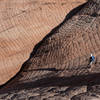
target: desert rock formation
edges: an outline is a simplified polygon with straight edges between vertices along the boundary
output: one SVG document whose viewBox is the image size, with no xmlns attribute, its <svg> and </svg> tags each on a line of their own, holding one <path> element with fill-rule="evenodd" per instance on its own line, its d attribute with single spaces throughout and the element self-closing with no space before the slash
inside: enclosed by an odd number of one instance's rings
<svg viewBox="0 0 100 100">
<path fill-rule="evenodd" d="M 88 2 L 74 9 L 67 15 L 65 19 L 59 26 L 54 29 L 41 41 L 36 45 L 31 54 L 29 59 L 24 63 L 22 68 L 20 72 L 10 81 L 4 86 L 0 89 L 0 95 L 1 99 L 10 99 L 12 100 L 17 99 L 22 100 L 26 99 L 31 100 L 100 100 L 100 50 L 99 52 L 100 44 L 100 13 L 99 15 L 100 9 L 100 0 L 89 0 Z M 89 61 L 90 60 L 90 56 L 91 53 L 95 56 L 96 60 L 91 66 Z"/>
<path fill-rule="evenodd" d="M 24 63 L 23 67 L 19 74 L 13 79 L 0 89 L 0 99 L 3 100 L 7 100 L 11 99 L 12 100 L 16 99 L 21 100 L 52 100 L 100 100 L 100 69 L 99 65 L 100 67 L 99 59 L 100 61 L 99 52 L 99 47 L 100 43 L 99 34 L 100 30 L 99 26 L 100 24 L 100 20 L 99 13 L 100 3 L 98 3 L 93 0 L 92 0 L 72 11 L 67 15 L 65 20 L 64 21 L 60 26 L 55 29 L 48 35 L 38 44 L 34 48 L 30 58 L 26 63 Z M 94 62 L 92 66 L 89 66 L 89 61 L 90 53 L 94 53 L 92 54 L 95 55 L 96 59 L 95 64 Z M 73 12 L 74 12 L 75 16 L 71 16 Z M 75 14 L 76 11 L 77 12 L 78 11 L 79 12 Z"/>
<path fill-rule="evenodd" d="M 53 28 L 63 21 L 64 18 L 67 13 L 71 10 L 86 1 L 84 0 L 0 0 L 0 42 L 0 85 L 4 84 L 7 81 L 15 75 L 20 69 L 23 63 L 28 59 L 33 48 L 44 36 L 50 32 L 52 28 Z"/>
</svg>

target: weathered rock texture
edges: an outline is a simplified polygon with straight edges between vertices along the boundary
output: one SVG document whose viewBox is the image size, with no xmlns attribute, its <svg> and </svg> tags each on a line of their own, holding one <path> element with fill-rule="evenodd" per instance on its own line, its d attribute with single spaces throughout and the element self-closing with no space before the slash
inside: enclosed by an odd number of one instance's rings
<svg viewBox="0 0 100 100">
<path fill-rule="evenodd" d="M 1 88 L 0 93 L 0 95 L 1 99 L 12 100 L 16 99 L 21 100 L 27 99 L 32 100 L 100 100 L 100 26 L 100 18 L 99 14 L 100 6 L 100 0 L 89 0 L 88 2 L 77 8 L 73 10 L 67 15 L 65 20 L 56 28 L 51 31 L 50 34 L 45 37 L 40 43 L 36 45 L 32 52 L 30 56 L 30 59 L 24 63 L 22 68 L 18 75 Z M 90 67 L 89 62 L 91 52 L 94 56 L 95 54 L 96 60 Z"/>
<path fill-rule="evenodd" d="M 58 25 L 58 24 L 62 22 L 66 14 L 71 10 L 86 1 L 84 0 L 0 0 L 0 85 L 3 84 L 15 75 L 20 69 L 22 65 L 29 57 L 30 53 L 31 53 L 33 48 L 45 35 L 49 33 L 51 29 Z"/>
</svg>

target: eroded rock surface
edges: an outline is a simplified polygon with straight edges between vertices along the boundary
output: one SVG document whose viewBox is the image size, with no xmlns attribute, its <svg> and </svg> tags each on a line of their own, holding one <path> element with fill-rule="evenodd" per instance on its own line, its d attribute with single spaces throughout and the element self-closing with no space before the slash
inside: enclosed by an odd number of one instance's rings
<svg viewBox="0 0 100 100">
<path fill-rule="evenodd" d="M 14 76 L 18 73 L 22 65 L 29 57 L 31 52 L 35 45 L 55 27 L 63 21 L 67 13 L 68 15 L 69 11 L 81 4 L 87 1 L 84 0 L 0 0 L 0 85 L 4 84 L 5 83 Z"/>
<path fill-rule="evenodd" d="M 63 23 L 49 33 L 40 43 L 36 45 L 32 52 L 29 60 L 24 63 L 22 69 L 15 78 L 14 78 L 10 81 L 4 86 L 0 89 L 0 99 L 13 100 L 15 99 L 22 100 L 26 99 L 31 100 L 100 100 L 100 50 L 99 52 L 100 46 L 100 18 L 99 14 L 100 6 L 100 0 L 89 0 L 88 2 L 70 12 L 66 17 L 66 18 Z M 90 66 L 89 61 L 91 52 L 96 58 L 96 59 L 94 63 Z"/>
</svg>

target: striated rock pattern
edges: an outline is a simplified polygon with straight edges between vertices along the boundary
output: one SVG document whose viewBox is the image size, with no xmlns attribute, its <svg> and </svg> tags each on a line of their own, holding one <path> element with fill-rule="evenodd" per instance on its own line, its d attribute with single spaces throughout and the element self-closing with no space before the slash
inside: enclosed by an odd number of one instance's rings
<svg viewBox="0 0 100 100">
<path fill-rule="evenodd" d="M 0 99 L 9 100 L 62 100 L 100 100 L 100 26 L 100 15 L 99 17 L 100 9 L 100 0 L 89 0 L 88 2 L 73 10 L 67 15 L 65 20 L 57 27 L 50 32 L 41 42 L 36 45 L 31 54 L 29 59 L 24 63 L 20 72 L 16 76 L 0 89 Z M 91 66 L 89 61 L 90 60 L 90 56 L 91 53 L 95 56 L 96 60 Z"/>
<path fill-rule="evenodd" d="M 47 35 L 52 29 L 63 21 L 67 13 L 68 15 L 69 11 L 78 6 L 86 2 L 86 0 L 0 0 L 0 85 L 1 85 L 5 83 L 18 73 L 21 68 L 23 63 L 29 58 L 31 52 L 35 45 Z"/>
</svg>

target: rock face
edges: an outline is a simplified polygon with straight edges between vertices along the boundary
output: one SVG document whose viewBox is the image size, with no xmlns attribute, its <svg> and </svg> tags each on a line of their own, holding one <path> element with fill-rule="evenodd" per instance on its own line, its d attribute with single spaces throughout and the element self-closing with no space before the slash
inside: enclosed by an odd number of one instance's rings
<svg viewBox="0 0 100 100">
<path fill-rule="evenodd" d="M 62 22 L 66 14 L 71 10 L 81 4 L 85 2 L 85 0 L 0 0 L 0 85 L 4 84 L 6 82 L 14 76 L 20 69 L 22 65 L 29 57 L 30 53 L 31 53 L 34 46 L 41 40 L 42 40 L 45 35 L 49 33 L 51 29 L 52 29 L 56 26 Z"/>
<path fill-rule="evenodd" d="M 100 26 L 100 17 L 99 13 L 100 7 L 100 0 L 89 0 L 88 2 L 71 11 L 66 17 L 64 21 L 57 27 L 50 32 L 41 42 L 36 45 L 31 54 L 29 59 L 24 63 L 22 68 L 18 75 L 11 80 L 4 86 L 0 89 L 0 99 L 13 100 L 15 99 L 22 100 L 26 99 L 31 100 L 100 100 L 100 68 Z M 96 59 L 95 61 L 91 66 L 89 61 L 90 60 L 90 56 L 91 52 L 95 57 Z"/>
</svg>

